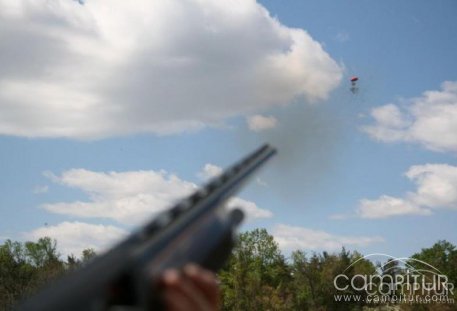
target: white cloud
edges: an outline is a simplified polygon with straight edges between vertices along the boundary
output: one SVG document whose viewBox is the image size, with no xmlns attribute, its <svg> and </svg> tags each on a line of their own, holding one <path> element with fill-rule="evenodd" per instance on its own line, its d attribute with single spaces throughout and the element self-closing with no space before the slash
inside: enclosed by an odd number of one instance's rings
<svg viewBox="0 0 457 311">
<path fill-rule="evenodd" d="M 220 167 L 216 165 L 210 163 L 206 163 L 204 167 L 201 172 L 198 173 L 198 177 L 204 180 L 208 180 L 212 178 L 216 177 L 222 174 L 223 173 L 223 169 Z"/>
<path fill-rule="evenodd" d="M 447 208 L 457 210 L 457 166 L 453 166 L 446 164 L 428 164 L 422 165 L 412 166 L 405 175 L 411 180 L 414 181 L 417 186 L 416 192 L 408 195 L 409 199 L 419 205 L 431 208 Z"/>
<path fill-rule="evenodd" d="M 197 175 L 199 178 L 206 181 L 210 179 L 218 176 L 222 174 L 223 173 L 223 169 L 219 166 L 209 163 L 207 163 L 202 170 Z M 262 179 L 258 177 L 257 179 L 256 177 L 256 183 L 261 186 L 266 187 L 269 185 Z"/>
<path fill-rule="evenodd" d="M 372 137 L 381 141 L 388 142 L 412 142 L 421 144 L 426 148 L 435 151 L 450 152 L 457 153 L 457 81 L 448 81 L 443 83 L 440 91 L 427 91 L 423 93 L 422 97 L 410 99 L 409 104 L 403 109 L 396 105 L 390 104 L 376 108 L 372 110 L 372 115 L 375 121 L 374 125 L 364 127 L 364 130 Z"/>
<path fill-rule="evenodd" d="M 408 215 L 430 215 L 431 211 L 423 208 L 407 200 L 384 195 L 379 198 L 375 200 L 369 200 L 365 199 L 361 200 L 357 211 L 357 215 L 362 218 L 369 218 L 373 219 L 380 218 L 385 218 L 393 216 Z"/>
<path fill-rule="evenodd" d="M 385 218 L 393 216 L 408 215 L 431 215 L 434 210 L 442 208 L 457 210 L 457 167 L 445 164 L 428 164 L 413 166 L 404 175 L 416 184 L 416 191 L 405 194 L 403 198 L 397 198 L 385 195 L 375 200 L 362 199 L 356 213 L 359 217 L 366 218 Z"/>
<path fill-rule="evenodd" d="M 60 176 L 54 176 L 54 181 L 58 181 L 64 185 L 82 190 L 89 195 L 89 202 L 65 202 L 45 204 L 41 207 L 51 212 L 82 217 L 110 218 L 122 223 L 137 224 L 143 222 L 153 215 L 165 209 L 178 199 L 190 193 L 196 189 L 196 185 L 180 179 L 176 176 L 163 171 L 143 171 L 121 172 L 97 172 L 81 169 L 74 169 L 65 172 Z"/>
<path fill-rule="evenodd" d="M 46 171 L 45 176 L 54 181 L 70 187 L 80 189 L 89 196 L 89 201 L 65 202 L 52 203 L 41 205 L 45 210 L 56 213 L 81 217 L 108 218 L 127 224 L 138 224 L 142 223 L 159 212 L 171 206 L 179 199 L 193 192 L 197 187 L 194 183 L 180 179 L 175 175 L 162 171 L 141 171 L 119 172 L 97 172 L 81 169 L 73 169 L 65 172 L 60 176 L 56 176 Z M 229 207 L 238 206 L 246 212 L 248 219 L 271 217 L 271 212 L 260 208 L 253 202 L 233 197 L 228 203 Z"/>
<path fill-rule="evenodd" d="M 285 27 L 270 16 L 267 10 L 255 1 L 166 0 L 156 1 L 141 0 L 136 2 L 91 0 L 82 5 L 75 1 L 56 0 L 16 1 L 0 0 L 0 27 L 1 47 L 0 68 L 0 134 L 34 137 L 63 137 L 90 139 L 141 132 L 164 134 L 196 129 L 209 125 L 219 124 L 229 117 L 249 114 L 276 105 L 282 105 L 301 95 L 312 101 L 324 99 L 341 81 L 342 69 L 305 30 Z"/>
<path fill-rule="evenodd" d="M 248 118 L 247 117 L 247 121 L 249 129 L 255 132 L 259 132 L 265 130 L 271 129 L 277 127 L 278 123 L 278 121 L 275 117 L 271 116 L 270 116 L 255 115 Z"/>
<path fill-rule="evenodd" d="M 46 236 L 57 240 L 58 246 L 58 251 L 64 256 L 72 254 L 78 257 L 81 256 L 82 250 L 89 248 L 93 248 L 99 253 L 105 251 L 115 243 L 119 241 L 129 233 L 122 229 L 113 226 L 101 225 L 97 225 L 79 222 L 64 222 L 54 226 L 46 226 L 38 228 L 25 234 L 25 238 L 34 241 Z"/>
<path fill-rule="evenodd" d="M 297 250 L 327 250 L 329 251 L 340 250 L 343 246 L 348 247 L 348 246 L 361 247 L 375 243 L 384 242 L 383 238 L 379 237 L 367 237 L 345 236 L 333 234 L 323 231 L 310 229 L 302 227 L 292 226 L 280 224 L 273 229 L 273 236 L 278 243 L 281 249 L 290 251 Z"/>
</svg>

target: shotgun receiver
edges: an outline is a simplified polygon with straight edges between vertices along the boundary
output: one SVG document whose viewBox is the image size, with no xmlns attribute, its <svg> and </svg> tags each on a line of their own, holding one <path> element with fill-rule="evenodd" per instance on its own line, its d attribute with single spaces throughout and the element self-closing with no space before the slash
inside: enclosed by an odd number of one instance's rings
<svg viewBox="0 0 457 311">
<path fill-rule="evenodd" d="M 188 197 L 181 201 L 135 232 L 108 252 L 95 258 L 78 270 L 71 272 L 30 299 L 19 307 L 20 311 L 33 310 L 59 311 L 86 310 L 132 310 L 161 309 L 160 298 L 151 288 L 162 272 L 168 268 L 179 268 L 188 263 L 192 262 L 214 271 L 220 269 L 230 254 L 234 243 L 234 233 L 244 216 L 240 209 L 227 210 L 223 205 L 234 193 L 240 189 L 244 182 L 270 158 L 275 154 L 276 150 L 268 145 L 264 145 L 237 163 L 227 169 L 220 175 Z"/>
</svg>

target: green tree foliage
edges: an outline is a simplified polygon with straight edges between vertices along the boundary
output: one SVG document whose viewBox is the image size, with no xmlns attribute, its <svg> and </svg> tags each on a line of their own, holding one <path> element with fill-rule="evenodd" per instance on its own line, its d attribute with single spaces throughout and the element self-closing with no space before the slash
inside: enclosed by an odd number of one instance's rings
<svg viewBox="0 0 457 311">
<path fill-rule="evenodd" d="M 95 255 L 94 249 L 83 250 L 82 261 L 72 255 L 67 257 L 67 262 L 60 259 L 60 255 L 57 250 L 57 242 L 48 237 L 44 237 L 35 242 L 28 241 L 24 243 L 7 240 L 0 246 L 0 310 L 10 310 L 15 302 L 36 292 L 41 287 L 70 269 L 79 267 L 82 263 Z"/>
<path fill-rule="evenodd" d="M 375 271 L 375 267 L 370 261 L 363 259 L 361 255 L 355 252 L 351 254 L 343 248 L 339 254 L 329 254 L 325 252 L 320 255 L 314 254 L 309 257 L 302 251 L 293 252 L 289 261 L 284 258 L 272 236 L 264 229 L 256 229 L 241 235 L 227 266 L 220 274 L 224 306 L 224 310 L 354 310 L 361 309 L 363 302 L 358 305 L 353 303 L 335 302 L 334 297 L 336 293 L 334 285 L 334 278 L 339 274 L 343 273 L 349 277 L 357 273 L 364 274 L 370 274 Z M 344 294 L 361 294 L 349 288 Z"/>
<path fill-rule="evenodd" d="M 25 249 L 21 243 L 8 240 L 0 247 L 0 299 L 2 308 L 6 308 L 19 298 L 20 295 L 29 291 L 31 282 L 36 274 L 36 268 L 29 264 L 26 254 Z"/>
<path fill-rule="evenodd" d="M 455 246 L 450 243 L 446 241 L 442 240 L 437 242 L 430 248 L 425 248 L 421 250 L 421 252 L 414 254 L 412 258 L 418 259 L 427 263 L 431 265 L 449 278 L 449 282 L 457 285 L 457 250 Z M 408 263 L 415 267 L 419 264 L 413 261 L 412 261 Z"/>
<path fill-rule="evenodd" d="M 7 240 L 4 244 L 0 246 L 0 300 L 5 308 L 21 297 L 33 293 L 36 289 L 63 272 L 63 264 L 59 259 L 59 255 L 57 252 L 56 242 L 48 238 L 41 238 L 36 242 L 29 242 L 23 243 Z"/>
<path fill-rule="evenodd" d="M 224 310 L 289 310 L 291 301 L 290 281 L 291 281 L 290 269 L 285 260 L 272 236 L 268 234 L 265 229 L 255 229 L 255 230 L 241 234 L 240 238 L 226 267 L 220 274 L 224 305 L 223 306 Z"/>
<path fill-rule="evenodd" d="M 256 229 L 242 234 L 227 264 L 219 274 L 223 304 L 223 310 L 247 311 L 254 310 L 300 310 L 321 311 L 341 310 L 345 311 L 370 310 L 434 310 L 445 311 L 456 310 L 457 304 L 404 305 L 398 306 L 383 305 L 379 306 L 367 306 L 364 301 L 366 297 L 365 291 L 358 291 L 351 286 L 339 291 L 335 289 L 334 281 L 336 275 L 343 274 L 348 278 L 337 284 L 342 289 L 354 275 L 373 275 L 376 271 L 375 265 L 357 252 L 349 252 L 343 248 L 339 253 L 330 254 L 326 252 L 308 254 L 299 250 L 291 253 L 290 258 L 285 258 L 271 235 L 264 229 Z M 57 248 L 57 242 L 48 238 L 42 238 L 35 242 L 14 242 L 8 239 L 0 247 L 0 310 L 10 310 L 15 301 L 32 294 L 41 286 L 68 270 L 78 268 L 96 255 L 94 249 L 85 249 L 79 258 L 73 255 L 67 256 L 66 260 L 62 260 Z M 445 241 L 439 241 L 430 248 L 423 249 L 412 257 L 431 264 L 449 277 L 449 281 L 456 285 L 457 251 L 455 246 Z M 394 276 L 403 272 L 396 261 L 387 261 L 381 269 L 382 274 Z M 335 294 L 362 295 L 359 302 L 335 301 Z M 355 278 L 354 286 L 360 288 L 364 285 L 361 279 Z M 415 261 L 408 263 L 414 266 Z"/>
<path fill-rule="evenodd" d="M 348 279 L 357 274 L 372 274 L 375 270 L 374 266 L 370 261 L 363 259 L 359 253 L 355 252 L 351 254 L 343 248 L 341 252 L 337 254 L 329 254 L 324 251 L 321 255 L 315 254 L 308 258 L 302 251 L 296 251 L 292 253 L 292 266 L 294 279 L 293 283 L 294 303 L 294 310 L 357 310 L 361 308 L 363 304 L 361 298 L 361 303 L 354 303 L 336 302 L 334 298 L 334 294 L 358 294 L 365 298 L 365 292 L 358 292 L 351 287 L 347 287 L 344 291 L 337 292 L 334 284 L 336 275 L 344 274 Z M 339 288 L 345 288 L 344 284 L 338 284 Z M 356 281 L 356 286 L 360 286 Z"/>
<path fill-rule="evenodd" d="M 407 261 L 409 262 L 407 263 L 415 269 L 427 269 L 428 271 L 421 270 L 425 278 L 429 281 L 433 280 L 433 275 L 437 273 L 446 277 L 448 282 L 447 287 L 451 290 L 447 293 L 449 298 L 453 299 L 457 299 L 457 289 L 453 287 L 457 286 L 457 251 L 456 246 L 446 241 L 442 240 L 435 243 L 432 247 L 423 249 L 418 253 L 414 254 L 412 258 L 419 260 L 433 267 L 428 267 L 421 263 L 414 260 Z M 444 311 L 457 310 L 457 302 L 453 304 L 440 304 L 412 305 L 404 309 L 406 310 L 431 310 Z M 438 290 L 442 293 L 443 291 Z"/>
</svg>

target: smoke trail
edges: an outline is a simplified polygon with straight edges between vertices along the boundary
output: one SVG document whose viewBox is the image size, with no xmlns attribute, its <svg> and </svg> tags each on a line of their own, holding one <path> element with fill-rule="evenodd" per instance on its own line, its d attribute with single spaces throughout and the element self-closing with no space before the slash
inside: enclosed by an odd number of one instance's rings
<svg viewBox="0 0 457 311">
<path fill-rule="evenodd" d="M 272 165 L 271 173 L 275 176 L 269 182 L 273 191 L 278 191 L 283 197 L 295 197 L 309 194 L 313 191 L 317 191 L 330 175 L 335 166 L 335 161 L 344 140 L 344 129 L 343 125 L 329 105 L 306 105 L 298 103 L 274 112 L 275 118 L 279 121 L 276 128 L 246 135 L 244 131 L 240 139 L 243 144 L 255 145 L 266 141 L 279 149 L 279 155 Z"/>
</svg>

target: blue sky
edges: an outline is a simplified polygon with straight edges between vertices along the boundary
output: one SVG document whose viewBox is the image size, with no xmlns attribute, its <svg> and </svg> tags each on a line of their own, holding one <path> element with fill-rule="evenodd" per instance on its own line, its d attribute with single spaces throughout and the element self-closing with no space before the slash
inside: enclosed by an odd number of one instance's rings
<svg viewBox="0 0 457 311">
<path fill-rule="evenodd" d="M 453 1 L 344 1 L 241 1 L 218 3 L 214 1 L 141 1 L 135 6 L 115 0 L 109 10 L 103 1 L 87 0 L 83 5 L 71 0 L 0 2 L 0 66 L 0 163 L 2 170 L 0 178 L 0 237 L 22 240 L 48 235 L 56 238 L 64 254 L 90 247 L 102 249 L 217 172 L 266 141 L 278 147 L 280 155 L 231 203 L 243 206 L 250 217 L 242 228 L 267 227 L 285 252 L 299 248 L 308 252 L 324 250 L 337 251 L 343 246 L 366 253 L 386 253 L 396 257 L 407 256 L 444 238 L 456 245 L 457 193 L 457 42 L 455 38 L 457 4 Z M 350 93 L 350 76 L 359 76 L 357 94 Z"/>
</svg>

